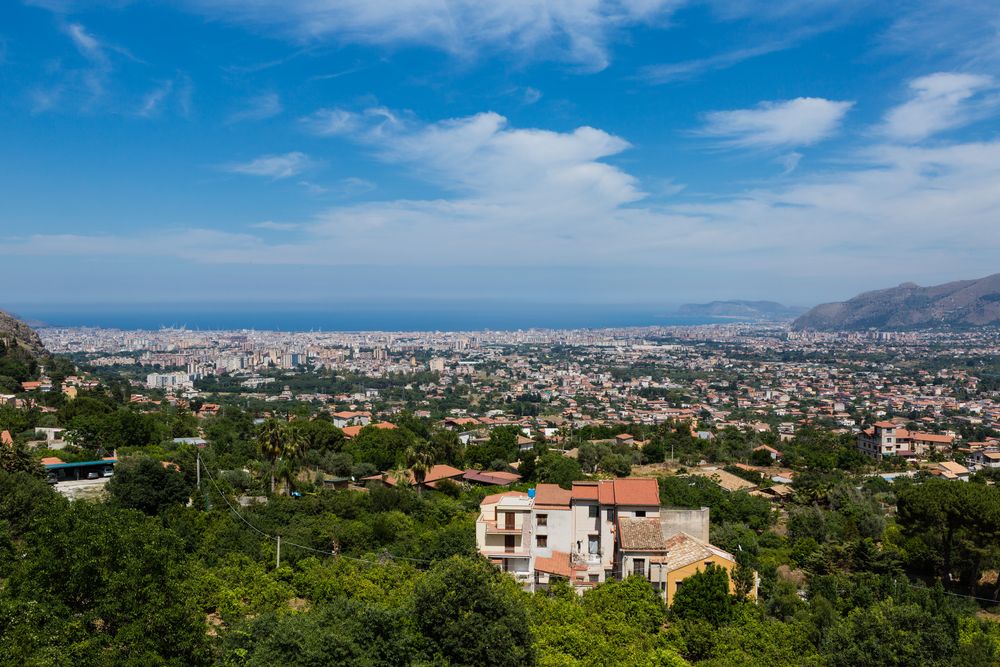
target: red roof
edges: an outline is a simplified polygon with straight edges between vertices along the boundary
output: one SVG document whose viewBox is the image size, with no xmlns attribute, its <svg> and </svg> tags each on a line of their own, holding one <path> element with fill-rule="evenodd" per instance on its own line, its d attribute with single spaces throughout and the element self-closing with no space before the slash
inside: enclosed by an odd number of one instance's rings
<svg viewBox="0 0 1000 667">
<path fill-rule="evenodd" d="M 507 485 L 520 480 L 521 476 L 514 473 L 510 473 L 499 471 L 478 471 L 472 469 L 464 471 L 463 480 L 486 484 L 497 485 Z"/>
<path fill-rule="evenodd" d="M 558 484 L 538 484 L 536 488 L 535 502 L 534 503 L 535 507 L 557 507 L 568 508 L 573 494 L 571 491 L 563 489 Z"/>
<path fill-rule="evenodd" d="M 658 480 L 651 478 L 626 478 L 613 480 L 614 496 L 616 505 L 644 505 L 651 506 L 660 504 Z"/>
<path fill-rule="evenodd" d="M 598 500 L 599 488 L 598 483 L 592 482 L 573 482 L 571 491 L 573 500 Z"/>
<path fill-rule="evenodd" d="M 357 436 L 363 428 L 367 428 L 367 426 L 354 425 L 356 426 L 348 426 L 343 428 L 342 431 L 346 439 L 350 439 Z M 380 422 L 367 425 L 375 428 L 384 429 L 397 429 L 396 425 L 389 422 Z"/>
<path fill-rule="evenodd" d="M 428 483 L 444 479 L 463 476 L 464 472 L 448 465 L 442 464 L 438 464 L 431 467 L 426 473 L 424 479 L 424 483 Z"/>
<path fill-rule="evenodd" d="M 536 557 L 534 566 L 535 570 L 569 578 L 572 573 L 569 562 L 569 554 L 564 552 L 552 551 L 552 557 Z"/>
</svg>

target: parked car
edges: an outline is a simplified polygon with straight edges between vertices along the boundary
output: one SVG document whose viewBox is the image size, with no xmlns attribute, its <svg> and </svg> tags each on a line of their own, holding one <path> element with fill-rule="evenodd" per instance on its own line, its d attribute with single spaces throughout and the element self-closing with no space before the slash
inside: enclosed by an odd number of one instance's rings
<svg viewBox="0 0 1000 667">
<path fill-rule="evenodd" d="M 99 475 L 97 471 L 92 471 L 87 473 L 87 479 L 89 480 L 98 479 Z"/>
</svg>

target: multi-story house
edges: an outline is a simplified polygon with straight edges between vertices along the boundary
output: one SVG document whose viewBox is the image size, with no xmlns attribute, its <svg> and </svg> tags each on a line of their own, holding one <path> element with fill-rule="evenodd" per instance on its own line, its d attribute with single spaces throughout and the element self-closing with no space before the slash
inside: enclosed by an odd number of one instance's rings
<svg viewBox="0 0 1000 667">
<path fill-rule="evenodd" d="M 708 510 L 675 510 L 660 507 L 657 480 L 647 478 L 629 478 L 591 482 L 574 482 L 570 491 L 553 484 L 541 484 L 527 493 L 515 491 L 491 495 L 483 499 L 477 525 L 477 544 L 480 552 L 503 570 L 510 573 L 528 590 L 544 589 L 556 578 L 566 579 L 579 593 L 608 580 L 618 580 L 634 573 L 646 577 L 669 603 L 681 580 L 713 562 L 732 572 L 736 565 L 734 557 L 708 543 Z"/>
<path fill-rule="evenodd" d="M 858 448 L 862 453 L 879 460 L 887 456 L 898 456 L 906 458 L 915 458 L 937 450 L 950 451 L 954 441 L 954 436 L 947 434 L 938 434 L 915 431 L 910 431 L 893 421 L 880 421 L 858 434 Z"/>
</svg>

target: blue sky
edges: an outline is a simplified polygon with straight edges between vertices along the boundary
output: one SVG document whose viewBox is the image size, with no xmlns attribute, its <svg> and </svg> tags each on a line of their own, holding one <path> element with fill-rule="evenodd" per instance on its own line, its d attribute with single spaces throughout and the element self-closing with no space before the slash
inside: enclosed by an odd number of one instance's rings
<svg viewBox="0 0 1000 667">
<path fill-rule="evenodd" d="M 405 301 L 667 304 L 723 298 L 771 298 L 805 306 L 905 281 L 927 284 L 1000 272 L 1000 79 L 1000 4 L 985 2 L 812 0 L 808 2 L 611 0 L 485 3 L 471 0 L 180 0 L 173 2 L 36 0 L 0 3 L 0 235 L 8 304 L 298 301 L 400 302 Z"/>
</svg>

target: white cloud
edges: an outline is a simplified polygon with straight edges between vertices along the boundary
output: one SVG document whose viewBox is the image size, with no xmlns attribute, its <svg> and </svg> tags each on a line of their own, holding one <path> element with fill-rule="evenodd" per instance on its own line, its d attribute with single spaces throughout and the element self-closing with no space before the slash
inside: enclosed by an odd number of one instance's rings
<svg viewBox="0 0 1000 667">
<path fill-rule="evenodd" d="M 627 141 L 592 127 L 563 132 L 513 127 L 498 114 L 483 113 L 429 124 L 409 121 L 377 133 L 362 122 L 355 136 L 380 159 L 440 185 L 443 195 L 418 199 L 389 199 L 331 207 L 304 221 L 259 224 L 257 228 L 282 232 L 274 243 L 267 234 L 235 234 L 199 228 L 150 233 L 144 237 L 46 236 L 2 240 L 10 255 L 134 256 L 151 254 L 206 264 L 338 267 L 368 266 L 417 274 L 442 267 L 490 267 L 501 275 L 553 268 L 582 268 L 613 280 L 629 275 L 620 292 L 636 299 L 653 298 L 672 280 L 698 275 L 700 288 L 731 292 L 733 284 L 799 295 L 804 304 L 816 300 L 819 289 L 829 296 L 831 275 L 837 275 L 836 287 L 847 292 L 910 280 L 948 279 L 994 272 L 1000 245 L 995 223 L 1000 210 L 1000 141 L 922 147 L 886 143 L 873 146 L 821 171 L 797 169 L 769 186 L 744 190 L 728 197 L 685 192 L 666 201 L 646 199 L 634 175 L 604 161 L 628 149 Z M 472 268 L 456 269 L 456 275 L 477 275 Z M 359 118 L 375 124 L 373 117 L 360 112 Z"/>
<path fill-rule="evenodd" d="M 911 99 L 887 112 L 882 130 L 887 136 L 898 141 L 918 141 L 942 131 L 965 125 L 985 111 L 996 106 L 998 101 L 996 97 L 984 97 L 980 93 L 997 90 L 996 83 L 992 77 L 981 75 L 946 72 L 939 72 L 910 81 Z"/>
<path fill-rule="evenodd" d="M 509 128 L 506 118 L 491 112 L 428 124 L 421 124 L 399 113 L 378 106 L 358 113 L 340 109 L 326 110 L 305 119 L 315 130 L 323 134 L 344 134 L 369 147 L 381 160 L 408 166 L 422 177 L 445 188 L 490 201 L 532 202 L 536 205 L 572 207 L 579 202 L 608 198 L 616 205 L 637 200 L 643 196 L 632 176 L 599 160 L 620 153 L 630 147 L 627 141 L 586 125 L 566 133 L 535 129 Z"/>
<path fill-rule="evenodd" d="M 307 2 L 289 2 L 281 0 L 186 0 L 186 6 L 204 15 L 287 35 L 300 40 L 332 39 L 340 42 L 392 46 L 412 44 L 430 46 L 456 55 L 469 56 L 481 51 L 509 51 L 534 58 L 566 61 L 594 69 L 604 68 L 608 62 L 608 44 L 619 30 L 634 26 L 662 23 L 680 0 L 580 0 L 553 2 L 544 0 L 523 0 L 503 2 L 484 2 L 473 0 L 313 0 Z"/>
<path fill-rule="evenodd" d="M 87 30 L 83 25 L 75 23 L 70 23 L 65 26 L 65 30 L 67 34 L 71 39 L 82 55 L 92 60 L 101 61 L 105 60 L 105 55 L 98 39 L 91 34 Z"/>
<path fill-rule="evenodd" d="M 173 89 L 174 82 L 171 80 L 165 82 L 157 88 L 149 92 L 143 99 L 137 114 L 143 117 L 150 117 L 159 113 L 164 102 Z"/>
<path fill-rule="evenodd" d="M 252 228 L 269 230 L 274 231 L 289 231 L 296 230 L 301 228 L 301 224 L 297 223 L 277 222 L 271 221 L 264 221 L 250 225 Z"/>
<path fill-rule="evenodd" d="M 246 105 L 241 109 L 231 114 L 228 119 L 228 123 L 236 123 L 250 121 L 259 121 L 268 119 L 278 115 L 283 111 L 283 107 L 280 97 L 277 93 L 272 92 L 253 97 L 247 101 Z"/>
<path fill-rule="evenodd" d="M 283 154 L 261 156 L 247 162 L 237 163 L 230 163 L 222 167 L 223 170 L 233 173 L 248 175 L 270 177 L 276 179 L 288 178 L 302 173 L 314 165 L 313 161 L 304 153 L 296 151 Z"/>
<path fill-rule="evenodd" d="M 705 115 L 705 124 L 697 133 L 701 135 L 718 139 L 725 145 L 736 147 L 791 147 L 811 145 L 828 137 L 836 131 L 846 113 L 850 110 L 854 103 L 849 101 L 834 101 L 821 98 L 800 97 L 793 100 L 762 102 L 755 108 L 711 112 Z"/>
</svg>

